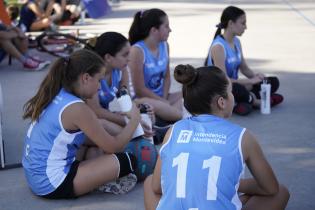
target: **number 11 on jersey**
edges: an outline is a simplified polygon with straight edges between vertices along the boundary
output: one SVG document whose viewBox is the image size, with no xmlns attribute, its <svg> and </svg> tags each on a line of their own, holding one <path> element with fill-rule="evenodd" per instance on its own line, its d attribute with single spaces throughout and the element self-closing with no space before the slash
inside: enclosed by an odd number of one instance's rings
<svg viewBox="0 0 315 210">
<path fill-rule="evenodd" d="M 212 156 L 212 157 L 208 159 L 203 161 L 203 165 L 199 167 L 201 168 L 199 169 L 205 169 L 209 168 L 208 176 L 207 191 L 207 200 L 216 200 L 217 196 L 217 182 L 221 164 L 221 157 L 217 156 Z M 189 157 L 189 153 L 180 153 L 178 156 L 173 159 L 172 167 L 174 167 L 178 166 L 177 169 L 176 190 L 176 197 L 179 198 L 185 198 L 186 196 L 186 181 L 187 169 Z"/>
</svg>

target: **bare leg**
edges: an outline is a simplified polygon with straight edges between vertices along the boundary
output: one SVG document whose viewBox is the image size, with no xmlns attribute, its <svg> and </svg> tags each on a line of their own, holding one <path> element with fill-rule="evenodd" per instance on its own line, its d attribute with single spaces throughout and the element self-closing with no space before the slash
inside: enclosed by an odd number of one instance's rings
<svg viewBox="0 0 315 210">
<path fill-rule="evenodd" d="M 33 31 L 38 31 L 48 28 L 51 24 L 52 22 L 49 20 L 51 19 L 45 18 L 44 19 L 33 22 L 30 28 L 32 32 Z"/>
<path fill-rule="evenodd" d="M 161 197 L 161 195 L 157 194 L 153 191 L 151 186 L 152 180 L 152 175 L 149 175 L 144 182 L 144 201 L 145 209 L 148 210 L 155 210 L 158 204 Z"/>
<path fill-rule="evenodd" d="M 278 193 L 272 196 L 249 196 L 245 195 L 246 197 L 241 196 L 241 200 L 243 204 L 243 206 L 242 210 L 267 210 L 265 209 L 272 210 L 284 210 L 288 202 L 290 196 L 289 192 L 285 186 L 281 185 L 280 184 Z"/>
<path fill-rule="evenodd" d="M 26 38 L 22 39 L 20 38 L 16 38 L 12 40 L 14 41 L 13 42 L 16 48 L 23 54 L 25 54 L 28 50 L 28 39 Z"/>
<path fill-rule="evenodd" d="M 172 106 L 173 106 L 181 111 L 182 111 L 183 107 L 183 100 L 182 93 L 180 92 L 177 92 L 173 93 L 169 93 L 168 98 L 168 100 Z"/>
<path fill-rule="evenodd" d="M 10 55 L 22 62 L 22 55 L 17 49 L 14 45 L 11 40 L 5 39 L 6 40 L 1 40 L 0 43 L 1 48 L 3 48 L 5 52 L 6 52 Z"/>
<path fill-rule="evenodd" d="M 119 163 L 114 155 L 102 155 L 100 157 L 84 161 L 80 163 L 78 170 L 73 182 L 74 184 L 74 191 L 77 196 L 85 194 L 106 183 L 116 179 L 118 177 Z"/>
</svg>

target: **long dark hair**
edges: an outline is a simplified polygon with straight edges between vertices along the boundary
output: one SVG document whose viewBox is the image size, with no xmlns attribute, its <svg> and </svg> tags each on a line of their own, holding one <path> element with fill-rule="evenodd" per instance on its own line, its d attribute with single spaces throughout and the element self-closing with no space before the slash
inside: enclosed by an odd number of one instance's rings
<svg viewBox="0 0 315 210">
<path fill-rule="evenodd" d="M 221 15 L 220 22 L 220 23 L 216 25 L 217 29 L 216 31 L 213 39 L 214 39 L 219 35 L 221 35 L 221 31 L 222 29 L 226 29 L 230 20 L 234 22 L 236 22 L 239 17 L 245 14 L 245 11 L 237 7 L 233 6 L 227 6 L 223 11 Z M 210 48 L 209 51 L 205 60 L 204 64 L 206 67 L 208 59 L 210 51 Z"/>
<path fill-rule="evenodd" d="M 217 67 L 213 66 L 204 67 L 196 68 L 190 65 L 179 65 L 175 67 L 174 73 L 174 77 L 179 83 L 183 84 L 182 90 L 184 101 L 184 106 L 190 113 L 194 114 L 207 114 L 212 113 L 211 107 L 211 103 L 215 96 L 221 96 L 224 98 L 228 97 L 227 89 L 229 82 L 224 72 Z"/>
<path fill-rule="evenodd" d="M 92 76 L 99 72 L 104 65 L 103 59 L 95 53 L 89 50 L 83 49 L 84 50 L 79 50 L 73 53 L 67 58 L 59 58 L 55 61 L 51 67 L 49 72 L 42 82 L 35 96 L 30 99 L 24 106 L 24 110 L 23 119 L 29 118 L 33 121 L 38 120 L 41 113 L 47 106 L 55 97 L 59 92 L 62 87 L 70 92 L 74 93 L 74 84 L 77 80 L 79 76 L 84 73 L 87 73 Z"/>
<path fill-rule="evenodd" d="M 152 27 L 154 27 L 158 29 L 163 22 L 163 17 L 167 16 L 167 15 L 163 10 L 155 8 L 143 11 L 139 11 L 135 14 L 132 25 L 131 26 L 129 32 L 129 40 L 131 45 L 132 45 L 137 42 L 146 38 L 149 34 Z"/>
<path fill-rule="evenodd" d="M 103 58 L 106 54 L 110 54 L 111 56 L 115 56 L 128 42 L 127 38 L 121 34 L 116 32 L 105 32 L 97 38 L 94 48 L 94 51 Z"/>
</svg>

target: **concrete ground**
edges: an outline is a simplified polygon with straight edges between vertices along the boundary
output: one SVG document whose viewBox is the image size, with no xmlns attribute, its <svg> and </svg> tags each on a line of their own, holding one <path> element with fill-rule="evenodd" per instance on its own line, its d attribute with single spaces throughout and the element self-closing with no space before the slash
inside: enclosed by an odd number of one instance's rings
<svg viewBox="0 0 315 210">
<path fill-rule="evenodd" d="M 285 98 L 284 103 L 272 109 L 271 115 L 262 115 L 257 111 L 246 117 L 233 116 L 231 120 L 249 128 L 257 137 L 280 182 L 287 186 L 291 193 L 291 198 L 287 207 L 288 210 L 315 210 L 315 204 L 314 198 L 315 184 L 313 178 L 315 174 L 315 111 L 314 107 L 315 101 L 314 93 L 315 89 L 315 59 L 314 55 L 315 45 L 315 2 L 311 0 L 198 0 L 191 1 L 184 0 L 167 0 L 163 1 L 123 1 L 119 4 L 112 7 L 112 12 L 104 18 L 92 21 L 87 19 L 85 25 L 63 27 L 62 30 L 72 32 L 79 28 L 81 33 L 99 34 L 106 31 L 117 31 L 127 35 L 134 13 L 139 10 L 156 7 L 161 8 L 168 13 L 172 30 L 169 40 L 171 52 L 171 68 L 180 63 L 188 63 L 198 67 L 202 64 L 219 20 L 222 9 L 231 4 L 241 7 L 247 12 L 247 23 L 248 29 L 241 38 L 244 54 L 253 70 L 270 75 L 277 75 L 282 83 L 279 92 L 283 94 Z M 134 190 L 126 195 L 116 196 L 108 194 L 90 194 L 74 200 L 65 200 L 55 201 L 40 199 L 32 194 L 26 184 L 22 168 L 0 170 L 0 210 L 37 209 L 73 210 L 94 209 L 111 210 L 115 209 L 144 210 L 142 184 L 138 184 Z M 5 141 L 6 164 L 20 163 L 23 141 L 28 122 L 22 120 L 22 106 L 35 92 L 41 81 L 48 71 L 34 72 L 24 71 L 18 62 L 14 61 L 11 67 L 4 60 L 0 65 L 0 82 L 2 86 L 4 96 L 3 137 Z M 179 90 L 180 86 L 173 81 L 172 90 Z M 54 59 L 50 56 L 43 55 L 48 59 Z"/>
</svg>

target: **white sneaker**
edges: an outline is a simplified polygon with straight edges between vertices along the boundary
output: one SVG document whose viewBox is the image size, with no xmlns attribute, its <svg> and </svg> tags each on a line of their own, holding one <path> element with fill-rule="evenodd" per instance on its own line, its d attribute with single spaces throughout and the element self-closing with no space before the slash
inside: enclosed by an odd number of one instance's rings
<svg viewBox="0 0 315 210">
<path fill-rule="evenodd" d="M 137 182 L 137 178 L 135 174 L 131 173 L 127 175 L 118 179 L 115 181 L 107 183 L 97 188 L 97 190 L 98 192 L 111 193 L 118 195 L 119 194 L 124 194 L 130 191 L 135 187 Z"/>
</svg>

